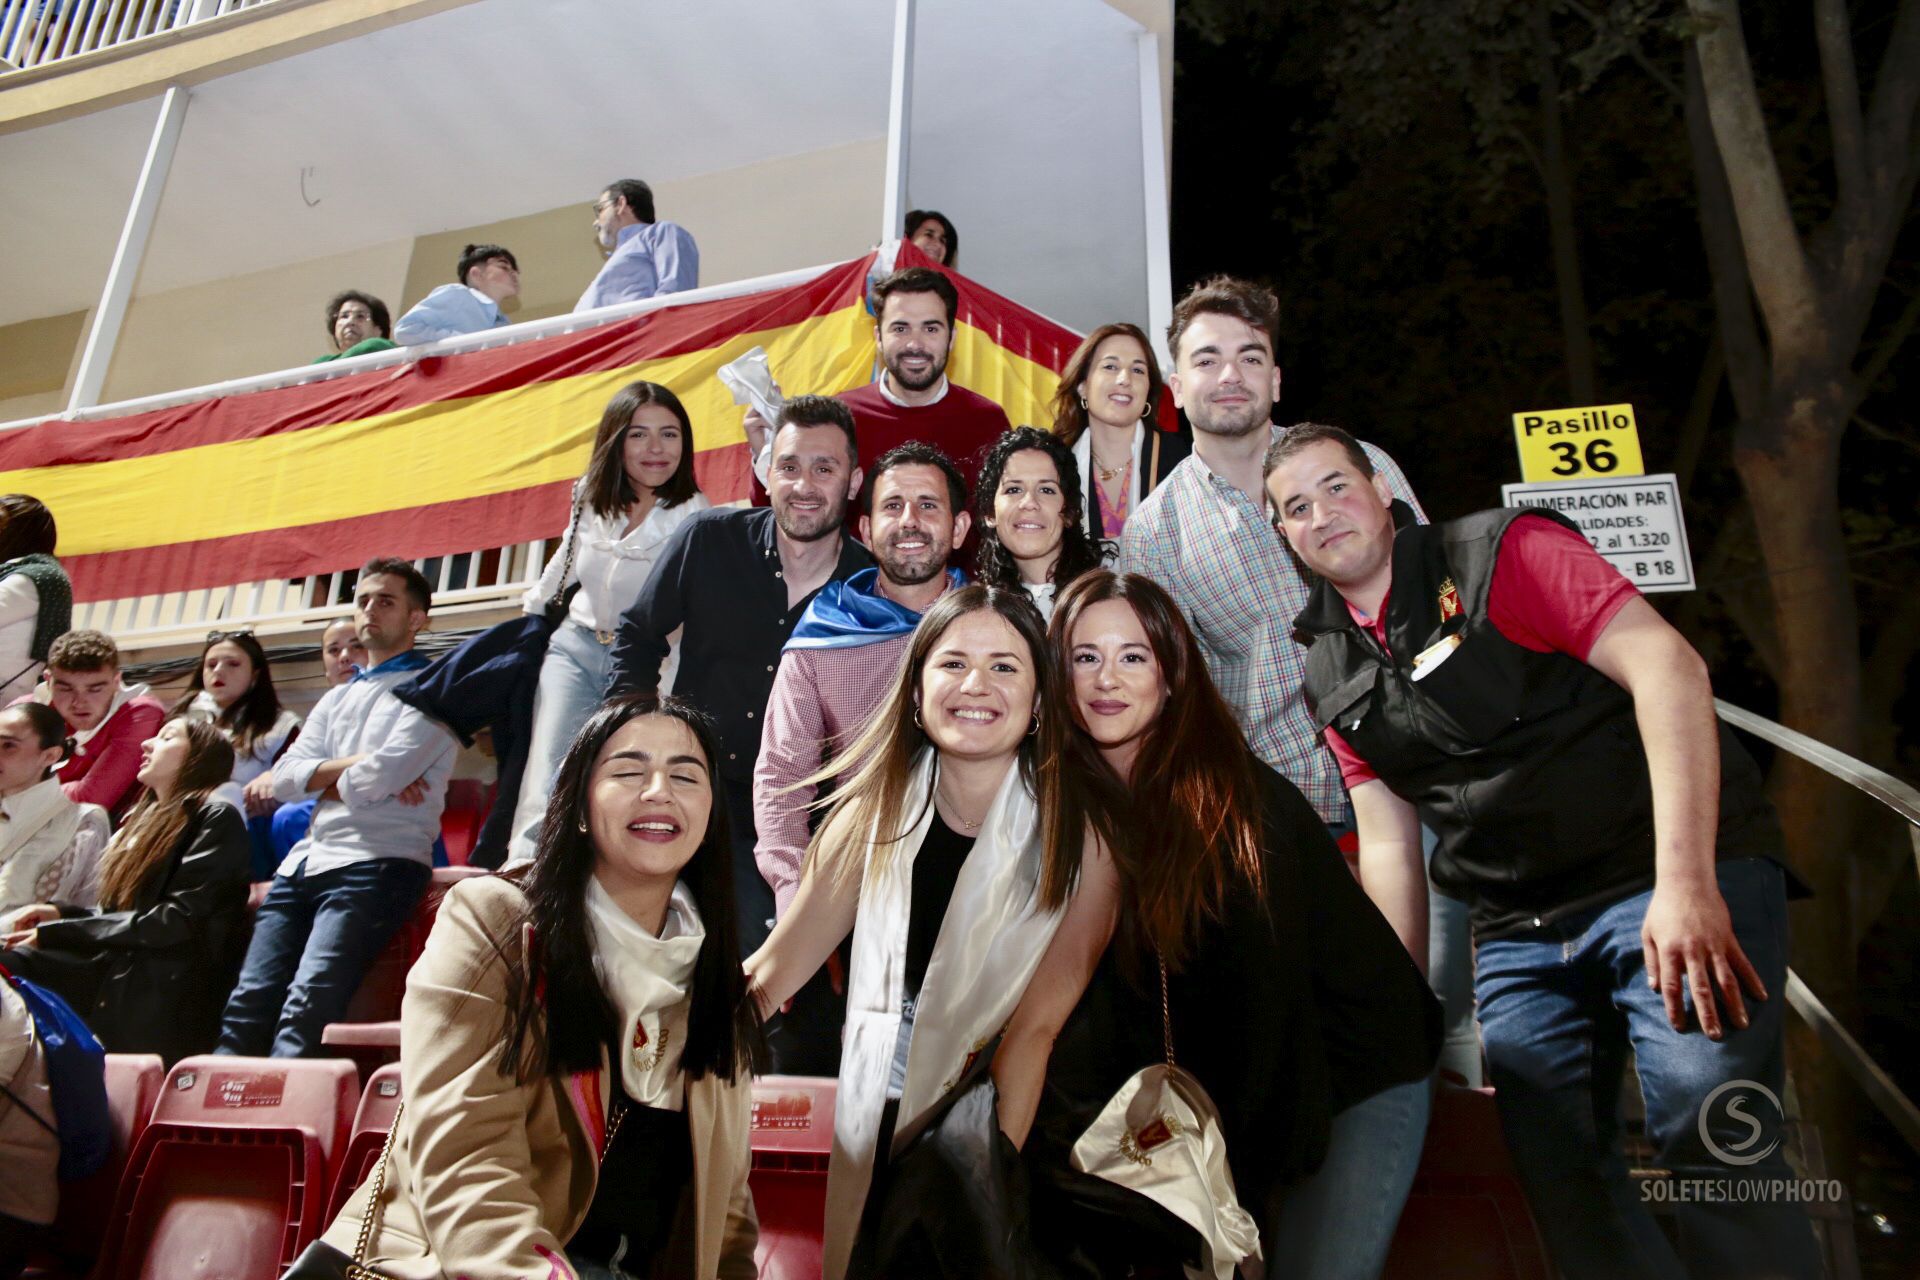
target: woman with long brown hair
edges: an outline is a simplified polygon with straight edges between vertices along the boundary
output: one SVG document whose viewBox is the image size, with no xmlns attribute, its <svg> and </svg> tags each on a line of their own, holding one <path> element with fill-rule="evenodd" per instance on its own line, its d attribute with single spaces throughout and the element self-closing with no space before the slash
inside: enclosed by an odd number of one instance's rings
<svg viewBox="0 0 1920 1280">
<path fill-rule="evenodd" d="M 233 787 L 224 791 L 247 818 L 254 851 L 251 874 L 254 881 L 272 879 L 278 864 L 272 842 L 271 820 L 280 803 L 273 796 L 271 771 L 274 763 L 298 735 L 301 718 L 282 705 L 273 681 L 270 662 L 264 647 L 249 630 L 211 631 L 186 689 L 169 710 L 168 718 L 183 717 L 204 720 L 224 732 L 234 747 Z"/>
<path fill-rule="evenodd" d="M 539 672 L 528 752 L 519 787 L 508 862 L 523 862 L 533 857 L 553 780 L 576 730 L 607 695 L 612 671 L 611 646 L 624 612 L 633 603 L 667 542 L 692 515 L 712 505 L 696 484 L 694 431 L 687 410 L 670 388 L 638 380 L 619 389 L 605 406 L 585 473 L 573 488 L 572 520 L 538 582 L 525 593 L 523 610 L 536 615 L 563 601 L 565 619 L 554 628 Z M 677 642 L 662 668 L 659 691 L 671 692 L 678 654 Z"/>
<path fill-rule="evenodd" d="M 244 822 L 232 804 L 211 798 L 215 789 L 229 782 L 234 763 L 233 747 L 222 731 L 205 722 L 176 718 L 143 744 L 137 780 L 147 788 L 103 854 L 99 908 L 87 909 L 65 904 L 37 904 L 24 908 L 4 924 L 0 965 L 53 989 L 70 1001 L 110 1052 L 157 1053 L 169 1062 L 212 1049 L 244 941 L 250 847 Z"/>
<path fill-rule="evenodd" d="M 1146 578 L 1097 570 L 1081 577 L 1060 597 L 1049 632 L 1056 678 L 1066 689 L 1074 731 L 1063 742 L 1062 827 L 1095 829 L 1112 850 L 1111 863 L 1094 865 L 1084 894 L 1110 896 L 1111 942 L 1050 951 L 1000 1049 L 1003 1061 L 1051 1055 L 1042 1089 L 1034 1072 L 997 1067 L 1003 1128 L 1025 1148 L 1035 1179 L 1035 1240 L 1069 1274 L 1107 1275 L 1155 1258 L 1177 1270 L 1191 1244 L 1150 1201 L 1074 1170 L 1068 1154 L 1128 1077 L 1173 1053 L 1218 1105 L 1234 1190 L 1264 1231 L 1269 1274 L 1341 1278 L 1377 1273 L 1421 1148 L 1439 1029 L 1438 1006 L 1404 948 L 1354 880 L 1314 812 L 1292 785 L 1254 758 L 1208 674 L 1196 641 L 1168 593 Z M 1344 1166 L 1350 1156 L 1373 1161 L 1368 1188 L 1320 1188 L 1316 1168 Z"/>
<path fill-rule="evenodd" d="M 849 749 L 815 783 L 833 776 L 839 786 L 810 848 L 800 890 L 766 942 L 744 965 L 763 1011 L 779 1008 L 853 934 L 847 1014 L 827 1197 L 824 1274 L 831 1280 L 846 1274 L 863 1211 L 886 1182 L 892 1133 L 906 1131 L 934 1111 L 1011 1015 L 1056 930 L 1080 872 L 1081 844 L 1058 842 L 1043 816 L 1052 810 L 1050 772 L 1063 726 L 1039 617 L 1024 593 L 975 584 L 948 593 L 922 616 L 893 687 Z"/>
<path fill-rule="evenodd" d="M 1080 472 L 1086 510 L 1085 526 L 1095 540 L 1119 541 L 1131 511 L 1191 452 L 1191 437 L 1179 431 L 1160 431 L 1153 422 L 1164 383 L 1146 333 L 1134 324 L 1122 322 L 1100 325 L 1079 345 L 1062 370 L 1052 404 L 1054 433 L 1070 446 Z"/>
</svg>

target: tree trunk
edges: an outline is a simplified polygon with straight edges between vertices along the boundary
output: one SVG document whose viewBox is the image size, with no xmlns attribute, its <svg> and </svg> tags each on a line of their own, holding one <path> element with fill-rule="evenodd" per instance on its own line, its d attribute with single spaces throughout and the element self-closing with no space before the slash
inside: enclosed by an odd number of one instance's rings
<svg viewBox="0 0 1920 1280">
<path fill-rule="evenodd" d="M 1571 171 L 1564 134 L 1560 98 L 1559 52 L 1551 31 L 1550 5 L 1543 0 L 1534 6 L 1533 15 L 1542 139 L 1540 159 L 1549 221 L 1551 255 L 1559 303 L 1570 404 L 1591 405 L 1598 399 L 1594 350 L 1580 265 Z"/>
<path fill-rule="evenodd" d="M 1769 574 L 1778 651 L 1781 722 L 1840 750 L 1857 755 L 1860 742 L 1860 640 L 1854 587 L 1847 564 L 1838 503 L 1838 446 L 1845 419 L 1845 390 L 1837 377 L 1792 391 L 1776 391 L 1764 420 L 1744 422 L 1736 438 L 1735 462 L 1754 513 L 1762 556 Z M 1858 1009 L 1851 884 L 1852 835 L 1858 824 L 1858 800 L 1851 787 L 1783 753 L 1774 767 L 1771 790 L 1794 866 L 1816 895 L 1794 909 L 1792 963 L 1815 994 L 1847 1025 L 1857 1026 Z M 1847 1178 L 1854 1165 L 1856 1100 L 1852 1086 L 1802 1023 L 1788 1019 L 1795 1060 L 1806 1068 L 1796 1076 L 1805 1116 L 1819 1126 L 1835 1176 Z"/>
</svg>

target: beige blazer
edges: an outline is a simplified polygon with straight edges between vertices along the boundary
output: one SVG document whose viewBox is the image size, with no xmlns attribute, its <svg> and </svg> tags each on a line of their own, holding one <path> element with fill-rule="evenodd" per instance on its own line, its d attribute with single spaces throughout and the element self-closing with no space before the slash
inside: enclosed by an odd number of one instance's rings
<svg viewBox="0 0 1920 1280">
<path fill-rule="evenodd" d="M 584 1219 L 595 1190 L 610 1093 L 606 1068 L 522 1085 L 497 1070 L 504 1029 L 507 965 L 520 962 L 525 943 L 517 924 L 526 901 L 518 888 L 502 878 L 461 880 L 444 897 L 425 952 L 408 975 L 402 1013 L 403 1113 L 389 1165 L 377 1233 L 365 1261 L 392 1280 L 550 1280 L 574 1276 L 563 1249 Z M 687 1083 L 686 1100 L 693 1161 L 690 1225 L 684 1216 L 670 1251 L 682 1259 L 666 1273 L 706 1280 L 756 1276 L 757 1223 L 747 1182 L 750 1162 L 751 1082 L 744 1069 L 732 1085 L 709 1077 Z M 371 1176 L 352 1196 L 322 1239 L 351 1256 L 356 1246 L 372 1188 Z"/>
<path fill-rule="evenodd" d="M 0 1213 L 40 1226 L 55 1220 L 59 1194 L 56 1174 L 60 1151 L 58 1138 L 47 1129 L 56 1123 L 44 1055 L 30 1011 L 23 997 L 8 983 L 0 979 L 0 1080 L 14 1097 L 0 1094 L 0 1171 Z"/>
</svg>

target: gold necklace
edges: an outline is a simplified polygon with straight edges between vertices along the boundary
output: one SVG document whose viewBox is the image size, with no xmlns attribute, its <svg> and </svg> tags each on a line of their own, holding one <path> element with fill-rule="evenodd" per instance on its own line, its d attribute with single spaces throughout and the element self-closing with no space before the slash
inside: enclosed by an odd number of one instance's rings
<svg viewBox="0 0 1920 1280">
<path fill-rule="evenodd" d="M 946 808 L 960 824 L 964 828 L 969 832 L 977 832 L 983 820 L 970 821 L 962 814 L 943 788 L 938 788 L 937 792 L 938 798 L 945 802 Z"/>
<path fill-rule="evenodd" d="M 1103 463 L 1097 455 L 1092 455 L 1090 451 L 1094 466 L 1102 482 L 1111 482 L 1129 468 L 1132 460 L 1130 454 L 1125 462 L 1117 466 L 1110 467 Z"/>
</svg>

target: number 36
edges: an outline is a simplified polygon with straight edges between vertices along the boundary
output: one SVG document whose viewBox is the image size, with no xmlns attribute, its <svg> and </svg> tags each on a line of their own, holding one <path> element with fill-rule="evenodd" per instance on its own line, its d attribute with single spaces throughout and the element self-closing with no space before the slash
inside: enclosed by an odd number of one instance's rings
<svg viewBox="0 0 1920 1280">
<path fill-rule="evenodd" d="M 1573 476 L 1583 470 L 1599 473 L 1611 472 L 1618 466 L 1619 460 L 1607 439 L 1597 439 L 1588 443 L 1584 450 L 1572 442 L 1558 441 L 1550 443 L 1548 447 L 1558 460 L 1551 468 L 1552 475 Z"/>
</svg>

